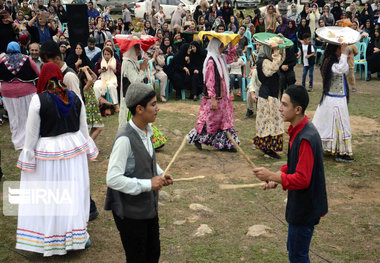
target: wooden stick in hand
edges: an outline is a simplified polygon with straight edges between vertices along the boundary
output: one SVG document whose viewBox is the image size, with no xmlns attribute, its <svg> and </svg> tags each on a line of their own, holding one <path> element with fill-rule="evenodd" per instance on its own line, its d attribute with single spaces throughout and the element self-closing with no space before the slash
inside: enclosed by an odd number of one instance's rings
<svg viewBox="0 0 380 263">
<path fill-rule="evenodd" d="M 265 183 L 257 183 L 255 184 L 220 184 L 219 187 L 220 189 L 225 190 L 241 189 L 244 188 L 254 188 L 261 187 L 265 185 Z"/>
<path fill-rule="evenodd" d="M 186 181 L 190 181 L 198 179 L 202 179 L 206 177 L 204 176 L 197 176 L 193 177 L 181 178 L 173 179 L 173 182 Z"/>
<path fill-rule="evenodd" d="M 243 150 L 241 148 L 236 142 L 233 138 L 231 134 L 228 132 L 227 131 L 227 136 L 229 140 L 233 143 L 236 148 L 241 156 L 245 159 L 246 159 L 246 160 L 252 168 L 256 168 L 256 165 L 250 160 L 249 156 L 245 154 Z"/>
<path fill-rule="evenodd" d="M 186 143 L 187 139 L 187 135 L 186 135 L 183 140 L 180 146 L 171 160 L 165 170 L 161 176 L 164 177 L 165 175 L 172 165 L 181 151 L 184 147 Z"/>
</svg>

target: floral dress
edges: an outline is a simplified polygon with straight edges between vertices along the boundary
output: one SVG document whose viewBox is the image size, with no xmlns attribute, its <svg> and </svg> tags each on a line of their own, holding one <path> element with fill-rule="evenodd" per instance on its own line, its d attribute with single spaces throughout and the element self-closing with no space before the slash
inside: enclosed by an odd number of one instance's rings
<svg viewBox="0 0 380 263">
<path fill-rule="evenodd" d="M 271 151 L 278 152 L 283 150 L 283 141 L 284 125 L 283 120 L 279 111 L 280 102 L 279 98 L 268 96 L 268 98 L 263 98 L 259 96 L 257 102 L 256 125 L 256 135 L 251 142 L 259 149 L 265 151 Z M 264 59 L 262 66 L 262 71 L 266 78 L 278 73 L 277 72 L 280 66 L 283 62 L 285 58 L 285 50 L 277 55 L 273 54 L 272 57 L 273 62 L 268 59 Z"/>
<path fill-rule="evenodd" d="M 218 110 L 212 110 L 211 99 L 204 96 L 202 98 L 201 104 L 197 121 L 195 128 L 188 133 L 188 140 L 189 144 L 198 142 L 199 143 L 215 147 L 220 150 L 229 149 L 233 149 L 234 147 L 233 143 L 227 138 L 227 132 L 229 132 L 237 143 L 240 143 L 234 127 L 234 114 L 231 100 L 228 95 L 227 87 L 224 78 L 221 79 L 222 85 L 221 98 L 217 100 Z M 206 72 L 206 77 L 205 81 L 208 93 L 210 97 L 216 97 L 215 89 L 214 62 L 210 58 L 207 63 Z"/>
<path fill-rule="evenodd" d="M 88 128 L 104 127 L 100 111 L 93 87 L 91 85 L 88 90 L 89 91 L 84 91 L 84 97 L 86 109 L 86 116 Z"/>
</svg>

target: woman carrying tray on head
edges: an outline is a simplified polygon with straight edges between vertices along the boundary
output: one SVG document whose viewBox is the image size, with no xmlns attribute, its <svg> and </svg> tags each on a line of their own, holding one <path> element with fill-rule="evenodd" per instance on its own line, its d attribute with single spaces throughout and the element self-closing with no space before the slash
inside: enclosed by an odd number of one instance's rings
<svg viewBox="0 0 380 263">
<path fill-rule="evenodd" d="M 282 151 L 283 147 L 283 141 L 284 125 L 279 110 L 280 103 L 279 96 L 279 85 L 280 87 L 278 71 L 280 67 L 285 59 L 285 47 L 281 52 L 277 44 L 273 44 L 270 46 L 264 43 L 259 52 L 257 64 L 257 72 L 261 85 L 258 95 L 256 122 L 256 137 L 254 137 L 252 143 L 256 145 L 256 147 L 264 152 L 264 154 L 274 158 L 279 159 L 280 157 L 276 152 Z M 277 36 L 271 33 L 268 37 L 273 36 Z"/>
<path fill-rule="evenodd" d="M 338 45 L 328 44 L 324 56 L 321 67 L 321 73 L 323 81 L 323 94 L 313 119 L 313 123 L 317 129 L 321 138 L 324 151 L 337 156 L 335 161 L 340 161 L 351 162 L 355 160 L 352 157 L 351 133 L 349 116 L 347 104 L 349 97 L 349 89 L 346 78 L 346 74 L 350 71 L 347 60 L 347 44 Z"/>
<path fill-rule="evenodd" d="M 138 64 L 138 58 L 141 54 L 141 48 L 146 52 L 149 48 L 155 44 L 158 39 L 154 37 L 142 38 L 140 39 L 137 35 L 129 36 L 123 35 L 125 36 L 116 35 L 115 42 L 119 44 L 121 53 L 123 53 L 123 60 L 121 72 L 120 106 L 119 121 L 119 128 L 124 127 L 131 118 L 131 114 L 126 105 L 126 93 L 130 84 L 137 83 L 143 83 L 147 80 L 144 72 L 148 66 L 148 60 L 144 59 L 142 63 Z M 165 137 L 153 124 L 151 127 L 153 131 L 152 141 L 155 149 L 163 147 L 166 141 Z"/>
<path fill-rule="evenodd" d="M 202 150 L 202 144 L 212 146 L 220 150 L 233 152 L 237 151 L 232 142 L 226 136 L 228 131 L 237 143 L 239 142 L 234 126 L 234 114 L 231 100 L 229 94 L 229 76 L 226 63 L 222 53 L 228 42 L 218 39 L 218 37 L 223 38 L 222 34 L 212 33 L 213 37 L 207 47 L 208 53 L 203 65 L 203 77 L 205 82 L 201 104 L 197 121 L 195 128 L 190 131 L 188 135 L 188 141 L 191 145 L 193 142 L 199 150 Z M 236 34 L 229 34 L 236 37 Z M 237 41 L 240 40 L 238 36 Z"/>
</svg>

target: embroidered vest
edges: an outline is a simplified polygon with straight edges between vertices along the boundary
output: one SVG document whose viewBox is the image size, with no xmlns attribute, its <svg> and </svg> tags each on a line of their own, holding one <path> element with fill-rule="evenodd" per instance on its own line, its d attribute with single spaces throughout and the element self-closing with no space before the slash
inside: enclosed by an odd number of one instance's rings
<svg viewBox="0 0 380 263">
<path fill-rule="evenodd" d="M 215 83 L 214 90 L 215 88 L 216 99 L 221 99 L 222 97 L 222 80 L 218 71 L 216 63 L 212 57 L 210 57 L 214 64 L 214 69 Z M 206 83 L 204 83 L 203 88 L 203 95 L 205 98 L 210 99 L 210 97 L 208 93 Z M 224 80 L 227 81 L 229 80 Z"/>
<path fill-rule="evenodd" d="M 40 126 L 40 137 L 51 137 L 60 135 L 69 132 L 75 132 L 79 130 L 80 126 L 80 115 L 82 104 L 79 98 L 75 93 L 70 91 L 73 97 L 73 104 L 69 113 L 67 117 L 65 118 L 61 115 L 56 104 L 47 91 L 38 94 L 41 103 L 40 112 L 41 123 Z"/>
<path fill-rule="evenodd" d="M 140 219 L 150 219 L 156 217 L 158 214 L 158 190 L 140 193 L 139 195 L 131 195 L 123 193 L 119 191 L 108 188 L 105 203 L 105 210 L 112 210 L 119 218 Z M 146 149 L 140 137 L 134 129 L 128 124 L 120 130 L 115 139 L 115 141 L 122 136 L 127 136 L 129 139 L 131 147 L 135 160 L 135 168 L 132 174 L 125 172 L 124 176 L 132 178 L 143 179 L 152 179 L 155 175 L 157 177 L 155 152 L 151 157 Z"/>
</svg>

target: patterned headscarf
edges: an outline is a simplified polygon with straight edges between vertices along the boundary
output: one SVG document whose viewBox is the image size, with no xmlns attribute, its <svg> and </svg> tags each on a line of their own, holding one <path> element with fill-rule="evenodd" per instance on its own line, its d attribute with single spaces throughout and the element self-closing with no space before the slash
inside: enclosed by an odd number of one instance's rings
<svg viewBox="0 0 380 263">
<path fill-rule="evenodd" d="M 226 63 L 225 60 L 222 55 L 219 51 L 219 47 L 223 44 L 220 40 L 216 38 L 212 38 L 207 47 L 207 51 L 208 51 L 206 58 L 204 61 L 203 68 L 203 80 L 206 81 L 206 71 L 208 60 L 212 57 L 215 62 L 216 66 L 221 79 L 223 78 L 225 82 L 227 89 L 228 97 L 229 95 L 229 76 Z"/>
<path fill-rule="evenodd" d="M 46 90 L 51 96 L 56 104 L 60 113 L 65 117 L 67 117 L 70 111 L 72 106 L 73 96 L 72 94 L 63 83 L 63 75 L 61 69 L 54 63 L 47 63 L 43 65 L 41 70 L 40 77 L 38 83 L 37 89 L 37 93 L 41 93 Z"/>
<path fill-rule="evenodd" d="M 21 53 L 21 49 L 18 43 L 14 41 L 13 41 L 8 44 L 8 45 L 6 50 L 7 54 L 3 56 L 0 62 L 1 63 L 3 63 L 12 74 L 15 75 L 19 72 L 26 61 L 27 61 L 28 57 L 22 54 Z"/>
</svg>

